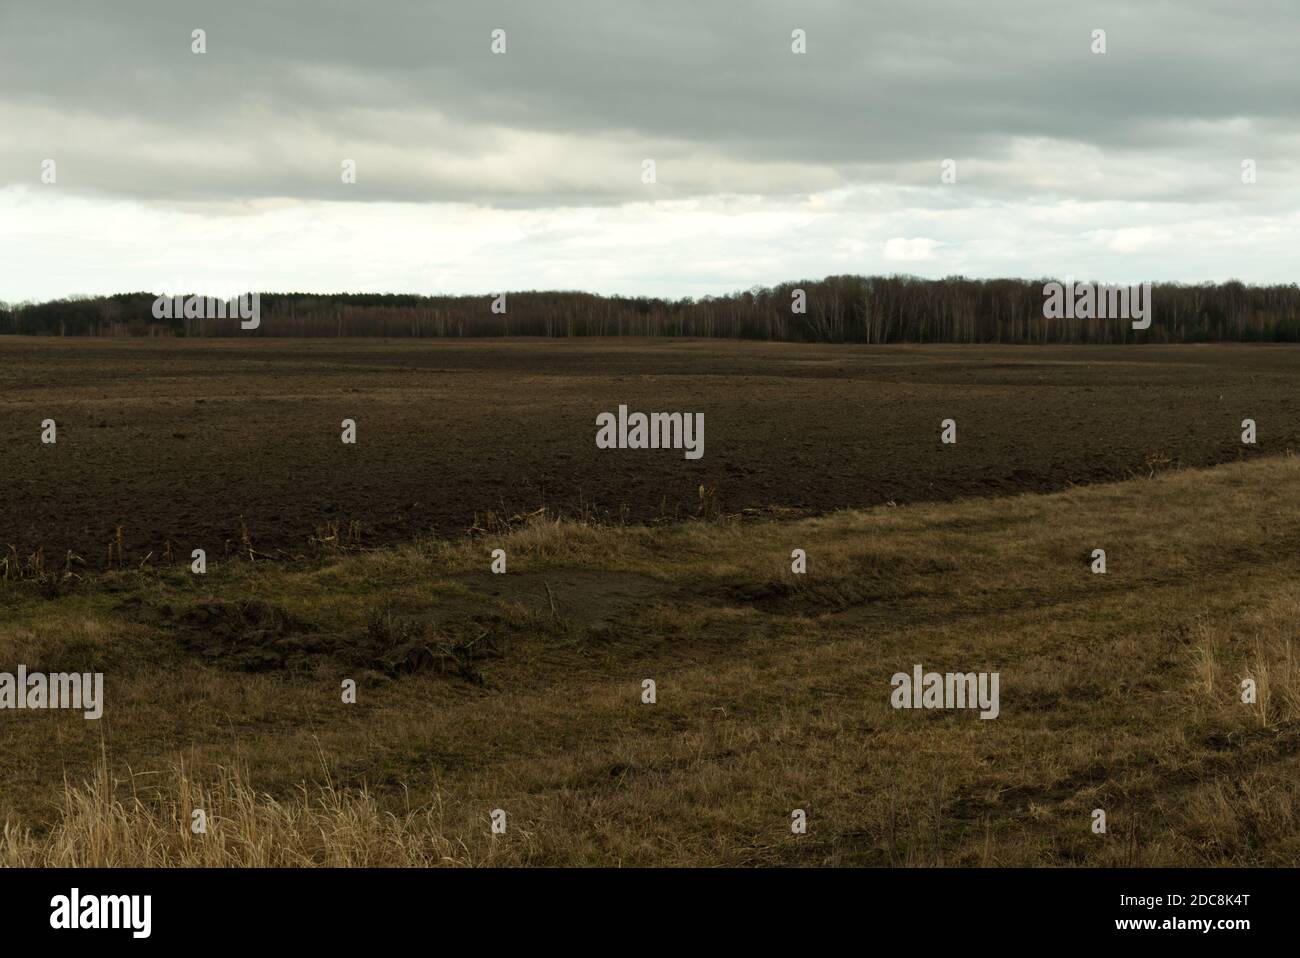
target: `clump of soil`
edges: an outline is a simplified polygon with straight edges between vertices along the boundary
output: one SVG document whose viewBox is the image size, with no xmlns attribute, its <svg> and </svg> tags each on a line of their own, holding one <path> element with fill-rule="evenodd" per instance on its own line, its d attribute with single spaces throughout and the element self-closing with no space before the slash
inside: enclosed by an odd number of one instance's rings
<svg viewBox="0 0 1300 958">
<path fill-rule="evenodd" d="M 325 633 L 311 623 L 297 617 L 277 605 L 259 600 L 242 601 L 206 601 L 176 612 L 165 606 L 159 610 L 159 624 L 171 631 L 186 650 L 222 668 L 253 672 L 284 670 L 295 671 L 307 670 L 324 657 L 333 657 L 337 647 L 337 637 Z"/>
<path fill-rule="evenodd" d="M 429 671 L 441 674 L 455 674 L 476 685 L 487 684 L 477 665 L 486 660 L 500 655 L 498 616 L 481 616 L 450 623 L 435 631 L 426 620 L 398 615 L 389 610 L 381 610 L 371 618 L 355 649 L 366 658 L 369 666 L 391 677 Z"/>
<path fill-rule="evenodd" d="M 204 601 L 182 609 L 151 605 L 134 597 L 118 606 L 117 612 L 169 632 L 181 649 L 221 669 L 250 672 L 299 672 L 345 668 L 388 678 L 423 673 L 456 675 L 479 686 L 486 684 L 478 664 L 499 654 L 499 618 L 493 615 L 457 618 L 435 623 L 428 617 L 404 617 L 386 609 L 375 612 L 362 629 L 346 633 L 331 632 L 272 603 L 259 600 L 237 601 Z"/>
</svg>

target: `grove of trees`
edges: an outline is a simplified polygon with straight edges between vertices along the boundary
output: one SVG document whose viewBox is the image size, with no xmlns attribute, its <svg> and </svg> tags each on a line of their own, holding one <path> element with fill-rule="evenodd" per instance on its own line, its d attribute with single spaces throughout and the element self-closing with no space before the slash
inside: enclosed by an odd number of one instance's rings
<svg viewBox="0 0 1300 958">
<path fill-rule="evenodd" d="M 843 275 L 697 299 L 606 296 L 570 291 L 507 293 L 505 313 L 493 313 L 491 296 L 262 293 L 260 328 L 241 331 L 238 319 L 154 319 L 154 294 L 141 292 L 0 306 L 0 333 L 73 336 L 290 336 L 295 337 L 660 336 L 869 343 L 913 342 L 1088 343 L 1243 341 L 1300 341 L 1300 289 L 1295 285 L 1254 286 L 1235 281 L 1218 284 L 1153 284 L 1151 328 L 1136 332 L 1125 319 L 1046 319 L 1043 315 L 1043 280 L 950 278 L 930 280 L 907 276 L 871 277 Z M 792 293 L 804 290 L 806 311 L 792 312 Z"/>
</svg>

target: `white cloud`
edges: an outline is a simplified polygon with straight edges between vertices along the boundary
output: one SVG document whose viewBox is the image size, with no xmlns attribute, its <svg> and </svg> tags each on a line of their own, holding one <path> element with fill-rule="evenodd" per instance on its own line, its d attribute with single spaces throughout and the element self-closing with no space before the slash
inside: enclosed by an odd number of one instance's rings
<svg viewBox="0 0 1300 958">
<path fill-rule="evenodd" d="M 892 262 L 919 262 L 930 260 L 935 249 L 939 244 L 936 240 L 925 238 L 903 238 L 899 237 L 889 239 L 884 243 L 883 254 L 886 260 Z"/>
</svg>

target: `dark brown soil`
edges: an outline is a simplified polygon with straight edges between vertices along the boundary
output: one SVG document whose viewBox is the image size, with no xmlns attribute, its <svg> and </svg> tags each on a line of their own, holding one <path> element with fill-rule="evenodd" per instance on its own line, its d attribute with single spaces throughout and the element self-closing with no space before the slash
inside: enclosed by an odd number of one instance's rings
<svg viewBox="0 0 1300 958">
<path fill-rule="evenodd" d="M 1300 346 L 1107 347 L 850 346 L 656 340 L 303 341 L 299 340 L 69 340 L 0 338 L 0 451 L 4 488 L 0 545 L 25 559 L 41 547 L 46 566 L 63 564 L 68 549 L 101 568 L 120 525 L 127 562 L 161 561 L 168 541 L 177 564 L 200 546 L 213 559 L 248 547 L 273 555 L 307 554 L 336 527 L 344 538 L 353 522 L 368 546 L 431 535 L 458 536 L 477 524 L 539 509 L 609 521 L 641 521 L 778 507 L 803 511 L 1054 489 L 1185 465 L 1205 465 L 1300 447 Z M 705 456 L 693 462 L 675 450 L 597 450 L 595 417 L 623 403 L 635 410 L 705 413 Z M 1240 422 L 1249 416 L 1258 422 L 1259 445 L 1242 446 Z M 58 421 L 58 444 L 40 444 L 41 420 Z M 958 444 L 940 445 L 940 422 L 957 421 Z M 343 418 L 357 420 L 358 445 L 339 441 Z M 715 491 L 701 507 L 700 485 Z"/>
</svg>

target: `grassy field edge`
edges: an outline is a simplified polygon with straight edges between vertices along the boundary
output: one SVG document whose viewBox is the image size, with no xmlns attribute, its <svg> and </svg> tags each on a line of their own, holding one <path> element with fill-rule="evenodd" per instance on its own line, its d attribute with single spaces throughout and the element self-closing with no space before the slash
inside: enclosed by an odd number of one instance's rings
<svg viewBox="0 0 1300 958">
<path fill-rule="evenodd" d="M 794 521 L 721 521 L 621 527 L 556 522 L 545 515 L 471 539 L 427 542 L 300 563 L 216 562 L 200 577 L 184 566 L 71 579 L 56 572 L 0 585 L 0 669 L 103 671 L 108 700 L 100 722 L 65 712 L 5 712 L 2 862 L 10 864 L 149 865 L 621 864 L 626 865 L 1277 865 L 1300 859 L 1300 811 L 1295 788 L 1300 737 L 1300 672 L 1291 635 L 1300 603 L 1300 506 L 1292 494 L 1300 464 L 1286 456 L 1046 494 L 850 511 Z M 917 665 L 936 671 L 998 671 L 1001 714 L 986 722 L 970 711 L 892 709 L 890 676 Z M 807 573 L 791 572 L 791 550 L 807 552 Z M 506 574 L 490 572 L 493 549 L 505 551 Z M 1092 572 L 1094 549 L 1106 550 L 1106 574 Z M 794 811 L 806 813 L 807 832 L 791 831 Z M 343 702 L 343 682 L 356 682 L 356 704 Z M 194 810 L 202 808 L 207 830 L 194 833 Z M 1255 701 L 1242 702 L 1243 680 L 1255 685 Z"/>
</svg>

